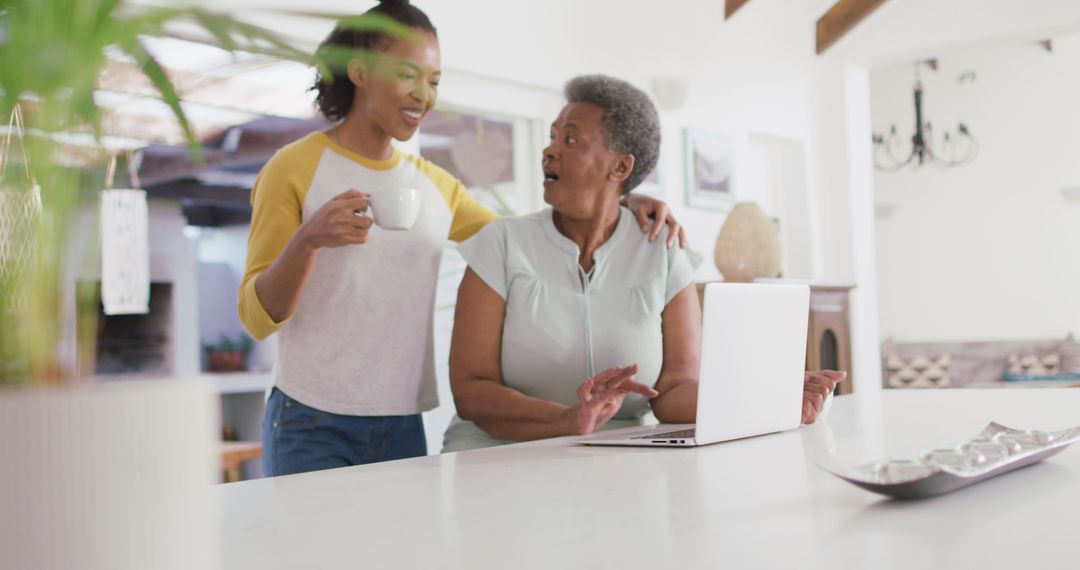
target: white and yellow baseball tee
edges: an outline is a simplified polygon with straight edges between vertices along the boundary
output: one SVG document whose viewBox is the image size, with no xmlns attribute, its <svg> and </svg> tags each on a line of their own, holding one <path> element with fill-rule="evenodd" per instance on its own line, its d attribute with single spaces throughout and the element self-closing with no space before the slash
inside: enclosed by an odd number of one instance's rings
<svg viewBox="0 0 1080 570">
<path fill-rule="evenodd" d="M 277 331 L 279 335 L 277 360 L 272 382 L 289 396 L 305 404 L 327 412 L 351 415 L 408 415 L 430 410 L 438 405 L 434 360 L 433 317 L 438 272 L 446 240 L 464 241 L 497 216 L 475 200 L 457 180 L 438 166 L 395 149 L 390 159 L 378 161 L 365 158 L 334 143 L 327 135 L 318 131 L 279 150 L 260 173 L 252 193 L 253 212 L 245 273 L 240 290 L 238 308 L 241 321 L 252 336 L 260 340 Z M 254 290 L 255 279 L 272 264 L 302 222 L 333 197 L 351 188 L 371 194 L 399 187 L 415 187 L 422 193 L 422 207 L 416 224 L 408 231 L 387 231 L 373 225 L 366 244 L 320 249 L 293 317 L 277 323 L 267 313 Z"/>
</svg>

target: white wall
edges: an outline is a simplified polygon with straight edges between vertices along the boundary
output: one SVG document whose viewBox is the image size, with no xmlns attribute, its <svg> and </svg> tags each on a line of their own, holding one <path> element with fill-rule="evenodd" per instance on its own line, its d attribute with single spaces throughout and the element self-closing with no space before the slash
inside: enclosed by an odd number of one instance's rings
<svg viewBox="0 0 1080 570">
<path fill-rule="evenodd" d="M 955 128 L 956 120 L 964 120 L 980 142 L 980 155 L 971 165 L 943 171 L 927 168 L 874 175 L 875 197 L 881 211 L 892 213 L 877 220 L 877 251 L 881 308 L 880 333 L 902 340 L 956 340 L 1054 338 L 1080 332 L 1080 262 L 1080 204 L 1066 201 L 1059 189 L 1080 183 L 1080 62 L 1080 33 L 1054 38 L 1052 54 L 1032 44 L 1007 42 L 996 48 L 960 51 L 941 56 L 938 73 L 923 69 L 925 113 L 936 129 Z M 902 136 L 909 136 L 914 124 L 911 96 L 914 72 L 912 65 L 893 65 L 872 72 L 873 124 L 878 131 L 895 122 Z M 960 72 L 975 71 L 977 80 L 965 86 L 957 81 Z"/>
<path fill-rule="evenodd" d="M 172 341 L 174 358 L 173 365 L 174 374 L 178 376 L 188 376 L 199 373 L 199 355 L 197 311 L 191 309 L 199 306 L 196 262 L 193 244 L 183 233 L 186 221 L 178 202 L 165 200 L 149 200 L 150 256 L 151 281 L 168 281 L 172 283 L 173 325 Z"/>
<path fill-rule="evenodd" d="M 660 169 L 665 198 L 685 225 L 692 247 L 707 255 L 696 276 L 701 281 L 721 278 L 712 261 L 713 244 L 726 216 L 724 212 L 688 208 L 685 204 L 684 128 L 707 130 L 736 137 L 734 192 L 737 201 L 757 201 L 769 215 L 781 217 L 781 227 L 812 238 L 817 229 L 810 209 L 784 211 L 770 182 L 770 171 L 778 165 L 770 162 L 785 153 L 775 153 L 777 142 L 806 150 L 812 139 L 812 117 L 809 98 L 817 62 L 808 47 L 812 40 L 809 12 L 803 6 L 769 0 L 750 3 L 731 20 L 723 20 L 723 3 L 703 0 L 690 0 L 663 8 L 654 3 L 634 3 L 635 26 L 621 57 L 600 64 L 605 71 L 631 80 L 648 90 L 656 77 L 679 77 L 688 82 L 690 95 L 683 110 L 662 113 L 665 140 Z M 810 279 L 821 277 L 813 247 L 787 250 L 785 276 Z M 815 188 L 805 163 L 801 183 L 790 188 L 790 203 L 809 203 Z"/>
<path fill-rule="evenodd" d="M 914 61 L 921 58 L 934 57 L 955 49 L 984 49 L 998 46 L 1005 42 L 1036 41 L 1052 35 L 1061 35 L 1080 30 L 1080 2 L 1069 0 L 889 0 L 830 50 L 827 56 L 859 64 L 878 65 Z M 833 2 L 825 0 L 822 9 Z"/>
<path fill-rule="evenodd" d="M 200 302 L 198 313 L 199 321 L 199 337 L 202 342 L 217 342 L 222 333 L 233 339 L 246 332 L 240 322 L 237 307 L 239 288 L 244 272 L 249 225 L 215 228 L 199 228 L 194 239 L 198 269 L 198 279 Z M 273 367 L 277 342 L 276 335 L 262 341 L 255 341 L 247 362 L 249 371 L 268 371 Z"/>
<path fill-rule="evenodd" d="M 872 66 L 935 57 L 960 48 L 983 49 L 1007 40 L 1038 39 L 1067 30 L 1080 30 L 1080 3 L 1070 0 L 1027 0 L 1023 2 L 972 0 L 890 0 L 818 59 L 816 85 L 810 92 L 815 131 L 810 149 L 812 176 L 817 184 L 812 190 L 816 210 L 816 247 L 820 253 L 819 275 L 828 280 L 849 280 L 857 286 L 852 297 L 853 353 L 857 391 L 876 391 L 880 385 L 878 331 L 877 251 L 873 226 L 873 177 L 869 170 L 870 124 L 868 104 L 869 84 L 867 69 Z M 830 7 L 831 1 L 816 2 L 814 19 Z"/>
</svg>

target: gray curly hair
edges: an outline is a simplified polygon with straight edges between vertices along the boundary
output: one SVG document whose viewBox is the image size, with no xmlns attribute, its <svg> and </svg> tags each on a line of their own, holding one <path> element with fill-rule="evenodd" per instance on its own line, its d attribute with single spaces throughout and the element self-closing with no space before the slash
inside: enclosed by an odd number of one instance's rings
<svg viewBox="0 0 1080 570">
<path fill-rule="evenodd" d="M 633 170 L 623 184 L 623 193 L 627 193 L 638 186 L 655 168 L 658 160 L 661 138 L 660 122 L 657 110 L 647 94 L 626 81 L 603 75 L 585 75 L 576 77 L 566 83 L 564 93 L 568 103 L 585 102 L 596 104 L 603 109 L 602 127 L 608 148 L 619 153 L 633 155 L 635 159 Z"/>
</svg>

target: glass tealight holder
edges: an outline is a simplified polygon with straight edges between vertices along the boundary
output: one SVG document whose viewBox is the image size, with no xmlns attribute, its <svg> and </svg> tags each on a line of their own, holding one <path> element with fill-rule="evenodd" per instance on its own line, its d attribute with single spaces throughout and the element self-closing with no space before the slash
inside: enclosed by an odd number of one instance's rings
<svg viewBox="0 0 1080 570">
<path fill-rule="evenodd" d="M 971 456 L 963 451 L 955 448 L 950 449 L 937 449 L 925 452 L 921 457 L 922 461 L 929 465 L 940 468 L 948 468 L 955 471 L 961 471 L 970 470 L 975 467 L 975 462 Z"/>
<path fill-rule="evenodd" d="M 1052 433 L 1035 430 L 1029 430 L 1024 432 L 1025 435 L 1033 439 L 1039 447 L 1044 447 L 1049 445 L 1055 441 L 1055 437 Z"/>
<path fill-rule="evenodd" d="M 991 440 L 1003 444 L 1008 450 L 1010 455 L 1014 455 L 1039 449 L 1046 446 L 1053 441 L 1053 435 L 1048 433 L 1039 431 L 1026 431 L 1022 432 L 1006 432 L 995 434 Z"/>
<path fill-rule="evenodd" d="M 981 468 L 998 463 L 1008 457 L 1009 453 L 1005 445 L 988 439 L 980 438 L 963 443 L 958 447 L 970 457 L 977 468 Z"/>
<path fill-rule="evenodd" d="M 938 471 L 936 467 L 919 460 L 902 459 L 879 461 L 873 465 L 872 470 L 878 482 L 890 484 L 921 479 L 929 476 Z"/>
</svg>

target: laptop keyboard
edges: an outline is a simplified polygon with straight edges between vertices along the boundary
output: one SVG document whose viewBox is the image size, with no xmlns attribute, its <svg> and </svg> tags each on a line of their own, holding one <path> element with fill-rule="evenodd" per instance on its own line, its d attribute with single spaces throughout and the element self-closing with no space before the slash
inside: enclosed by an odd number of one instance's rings
<svg viewBox="0 0 1080 570">
<path fill-rule="evenodd" d="M 695 428 L 662 433 L 653 433 L 634 437 L 630 439 L 654 439 L 677 438 L 693 438 L 695 435 Z"/>
</svg>

